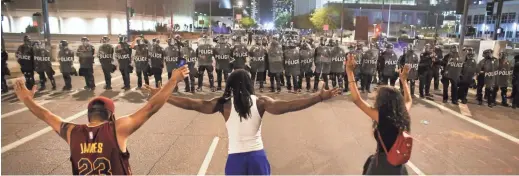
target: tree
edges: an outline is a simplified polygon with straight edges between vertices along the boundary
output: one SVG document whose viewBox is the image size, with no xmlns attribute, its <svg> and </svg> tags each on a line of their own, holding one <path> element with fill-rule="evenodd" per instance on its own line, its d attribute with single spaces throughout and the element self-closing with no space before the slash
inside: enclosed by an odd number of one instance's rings
<svg viewBox="0 0 519 176">
<path fill-rule="evenodd" d="M 240 24 L 242 27 L 247 29 L 252 27 L 256 26 L 256 22 L 250 17 L 245 17 L 241 19 Z"/>
<path fill-rule="evenodd" d="M 290 22 L 292 17 L 290 16 L 292 15 L 287 12 L 280 12 L 276 17 L 275 22 L 274 20 L 275 26 L 275 27 L 282 28 L 286 28 L 290 26 L 289 22 Z"/>
<path fill-rule="evenodd" d="M 342 6 L 340 5 L 330 5 L 332 6 L 323 7 L 315 10 L 315 12 L 311 14 L 310 20 L 316 29 L 321 30 L 322 30 L 323 26 L 325 25 L 329 25 L 329 29 L 331 30 L 338 29 L 341 27 L 341 10 Z M 344 12 L 343 25 L 344 29 L 348 30 L 352 30 L 354 29 L 353 22 L 353 17 L 350 11 L 349 11 L 345 9 Z"/>
<path fill-rule="evenodd" d="M 300 29 L 313 29 L 314 27 L 311 21 L 310 20 L 310 14 L 306 14 L 302 15 L 294 16 L 293 20 L 294 22 L 294 27 Z"/>
</svg>

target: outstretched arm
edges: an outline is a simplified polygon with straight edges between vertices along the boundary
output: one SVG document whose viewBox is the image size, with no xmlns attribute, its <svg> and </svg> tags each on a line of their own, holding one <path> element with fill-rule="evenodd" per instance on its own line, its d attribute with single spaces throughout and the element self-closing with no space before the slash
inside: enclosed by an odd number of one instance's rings
<svg viewBox="0 0 519 176">
<path fill-rule="evenodd" d="M 117 131 L 120 136 L 124 138 L 130 135 L 138 129 L 154 114 L 164 105 L 179 81 L 186 77 L 189 72 L 186 66 L 184 66 L 174 71 L 172 76 L 170 80 L 166 83 L 162 89 L 161 89 L 153 96 L 149 100 L 143 107 L 136 112 L 124 118 L 117 119 L 116 124 Z"/>
<path fill-rule="evenodd" d="M 259 108 L 261 112 L 267 111 L 271 114 L 278 115 L 286 113 L 291 112 L 302 110 L 310 107 L 318 103 L 331 98 L 337 95 L 341 90 L 337 88 L 326 91 L 322 89 L 320 93 L 316 93 L 311 96 L 307 98 L 303 98 L 289 101 L 285 100 L 275 100 L 267 96 L 263 96 L 259 97 Z"/>
<path fill-rule="evenodd" d="M 212 114 L 218 112 L 218 110 L 216 107 L 218 103 L 218 98 L 214 98 L 210 100 L 208 100 L 194 99 L 185 97 L 171 96 L 167 101 L 168 103 L 180 108 L 187 110 L 193 110 L 201 113 L 208 114 Z"/>
<path fill-rule="evenodd" d="M 60 127 L 63 121 L 63 119 L 41 106 L 36 103 L 33 98 L 34 94 L 36 91 L 36 86 L 33 87 L 32 90 L 28 90 L 25 85 L 25 81 L 21 78 L 16 80 L 14 87 L 15 89 L 15 93 L 20 101 L 22 101 L 25 105 L 30 111 L 33 114 L 38 118 L 48 124 L 53 130 L 59 134 L 60 134 Z"/>
</svg>

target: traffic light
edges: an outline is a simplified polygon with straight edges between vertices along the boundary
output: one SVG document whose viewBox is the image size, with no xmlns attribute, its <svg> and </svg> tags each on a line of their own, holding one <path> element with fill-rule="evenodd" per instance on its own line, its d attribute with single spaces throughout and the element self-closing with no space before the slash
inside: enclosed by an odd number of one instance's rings
<svg viewBox="0 0 519 176">
<path fill-rule="evenodd" d="M 128 12 L 130 17 L 134 17 L 135 15 L 135 9 L 131 7 L 126 7 L 128 8 Z"/>
<path fill-rule="evenodd" d="M 486 15 L 493 15 L 494 6 L 494 2 L 488 2 L 486 5 Z"/>
</svg>

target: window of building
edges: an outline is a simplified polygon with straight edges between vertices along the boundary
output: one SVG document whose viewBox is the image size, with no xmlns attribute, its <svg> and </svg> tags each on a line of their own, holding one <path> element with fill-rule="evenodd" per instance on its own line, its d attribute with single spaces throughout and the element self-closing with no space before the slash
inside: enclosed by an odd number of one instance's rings
<svg viewBox="0 0 519 176">
<path fill-rule="evenodd" d="M 519 38 L 519 31 L 517 31 L 516 34 L 515 38 Z"/>
<path fill-rule="evenodd" d="M 467 17 L 467 23 L 465 24 L 470 25 L 472 24 L 472 16 L 470 15 L 468 16 Z"/>
<path fill-rule="evenodd" d="M 486 24 L 495 24 L 496 18 L 496 16 L 494 15 L 488 15 L 490 16 L 486 16 Z"/>
<path fill-rule="evenodd" d="M 482 31 L 478 31 L 477 34 L 476 38 L 477 37 L 481 37 L 482 35 Z"/>
<path fill-rule="evenodd" d="M 515 21 L 516 13 L 514 12 L 512 13 L 503 13 L 501 19 L 501 23 L 514 23 Z"/>
<path fill-rule="evenodd" d="M 484 15 L 474 15 L 473 24 L 483 24 L 484 20 Z"/>
<path fill-rule="evenodd" d="M 507 31 L 506 34 L 506 38 L 512 38 L 513 34 L 513 31 Z"/>
</svg>

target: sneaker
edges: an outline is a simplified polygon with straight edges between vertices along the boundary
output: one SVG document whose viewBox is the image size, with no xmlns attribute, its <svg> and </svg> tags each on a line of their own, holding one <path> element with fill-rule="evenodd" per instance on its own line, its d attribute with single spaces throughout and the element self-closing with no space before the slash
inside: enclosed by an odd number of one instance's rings
<svg viewBox="0 0 519 176">
<path fill-rule="evenodd" d="M 202 92 L 202 87 L 199 87 L 195 90 L 197 90 L 197 92 Z"/>
<path fill-rule="evenodd" d="M 463 99 L 461 102 L 463 103 L 461 104 L 467 104 L 468 100 L 467 102 L 467 99 Z"/>
</svg>

